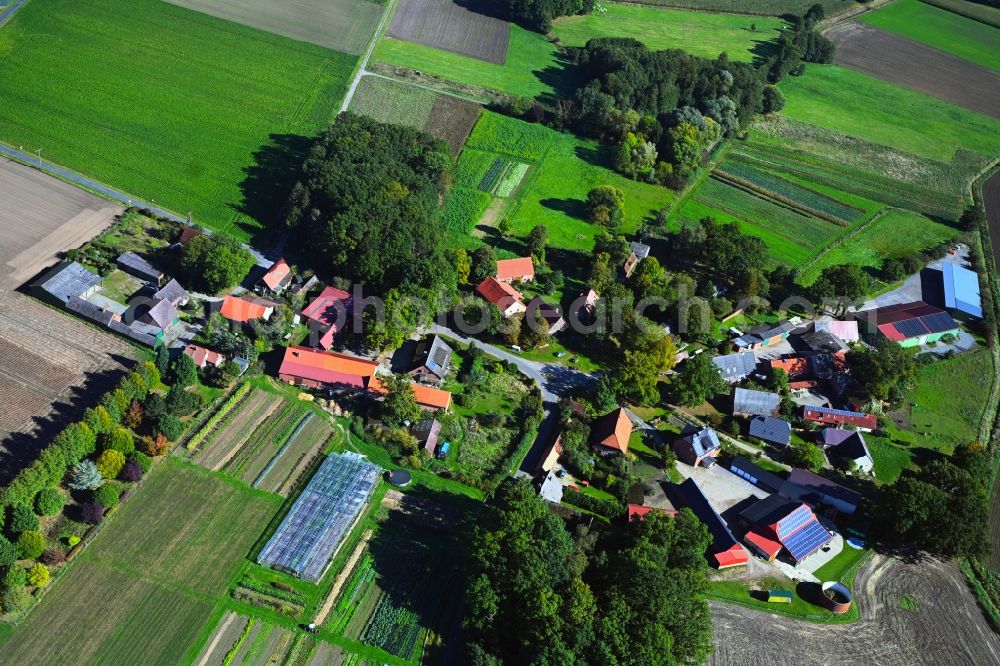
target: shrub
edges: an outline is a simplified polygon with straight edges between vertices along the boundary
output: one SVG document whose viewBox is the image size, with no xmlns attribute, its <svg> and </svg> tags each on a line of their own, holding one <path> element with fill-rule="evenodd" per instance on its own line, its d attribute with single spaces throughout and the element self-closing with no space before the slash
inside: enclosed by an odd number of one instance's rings
<svg viewBox="0 0 1000 666">
<path fill-rule="evenodd" d="M 184 425 L 177 416 L 170 414 L 164 414 L 157 420 L 156 431 L 170 441 L 176 441 L 183 433 L 184 429 Z"/>
<path fill-rule="evenodd" d="M 97 468 L 104 479 L 108 480 L 117 478 L 123 467 L 125 462 L 125 457 L 121 452 L 111 449 L 109 449 L 101 453 L 96 462 Z"/>
<path fill-rule="evenodd" d="M 81 539 L 78 535 L 72 535 L 67 538 L 67 543 L 70 548 L 74 547 L 80 543 Z"/>
<path fill-rule="evenodd" d="M 105 436 L 103 444 L 104 449 L 117 451 L 126 457 L 132 454 L 135 450 L 134 438 L 131 431 L 124 427 L 118 426 Z"/>
<path fill-rule="evenodd" d="M 119 475 L 122 480 L 132 483 L 138 482 L 142 476 L 142 471 L 138 464 L 134 458 L 129 458 L 125 464 L 120 475 Z"/>
<path fill-rule="evenodd" d="M 106 509 L 114 508 L 119 503 L 119 491 L 111 484 L 106 484 L 95 490 L 93 494 L 94 500 Z"/>
<path fill-rule="evenodd" d="M 204 402 L 201 395 L 187 391 L 178 383 L 173 386 L 168 393 L 166 399 L 167 411 L 171 414 L 178 416 L 186 416 L 201 408 Z M 186 354 L 182 357 L 190 359 Z"/>
<path fill-rule="evenodd" d="M 40 588 L 46 586 L 50 580 L 50 575 L 48 567 L 44 564 L 40 563 L 36 563 L 29 571 L 27 577 L 28 583 Z"/>
<path fill-rule="evenodd" d="M 57 547 L 58 548 L 47 548 L 43 554 L 41 559 L 44 564 L 51 566 L 55 566 L 64 563 L 66 558 L 65 554 L 61 548 Z"/>
<path fill-rule="evenodd" d="M 38 514 L 44 516 L 49 516 L 54 515 L 60 511 L 64 504 L 64 499 L 61 493 L 54 488 L 47 488 L 40 491 L 35 499 L 35 506 Z"/>
<path fill-rule="evenodd" d="M 19 586 L 17 587 L 7 588 L 0 592 L 0 604 L 6 613 L 18 613 L 28 608 L 32 597 L 25 587 Z"/>
<path fill-rule="evenodd" d="M 134 460 L 138 465 L 143 475 L 151 469 L 153 461 L 152 458 L 144 453 L 138 451 L 132 454 L 131 460 Z"/>
<path fill-rule="evenodd" d="M 125 376 L 120 383 L 119 387 L 130 401 L 142 400 L 146 397 L 149 387 L 144 378 L 137 372 L 132 372 Z"/>
<path fill-rule="evenodd" d="M 136 371 L 143 379 L 148 390 L 150 390 L 157 386 L 161 381 L 161 376 L 156 364 L 150 361 L 144 361 L 136 367 Z"/>
<path fill-rule="evenodd" d="M 97 524 L 104 518 L 104 507 L 99 503 L 95 501 L 88 501 L 81 506 L 81 521 L 90 524 Z"/>
<path fill-rule="evenodd" d="M 18 555 L 18 559 L 36 559 L 41 556 L 45 549 L 45 541 L 43 535 L 39 532 L 35 530 L 29 530 L 21 533 L 18 537 L 16 543 L 16 547 Z"/>
<path fill-rule="evenodd" d="M 150 393 L 144 403 L 144 410 L 146 419 L 153 421 L 166 412 L 167 408 L 166 400 L 162 394 L 156 393 Z"/>
<path fill-rule="evenodd" d="M 3 579 L 3 586 L 9 588 L 22 586 L 27 583 L 27 570 L 21 567 L 14 566 L 10 566 Z"/>
<path fill-rule="evenodd" d="M 90 460 L 84 460 L 74 466 L 72 477 L 69 483 L 70 488 L 76 490 L 91 490 L 96 488 L 103 484 L 104 478 L 94 462 Z"/>
<path fill-rule="evenodd" d="M 30 507 L 24 504 L 18 503 L 10 506 L 10 510 L 8 524 L 8 528 L 11 533 L 18 533 L 31 530 L 37 530 L 39 526 L 38 518 Z"/>
<path fill-rule="evenodd" d="M 156 457 L 165 454 L 169 448 L 169 443 L 165 436 L 161 433 L 156 433 L 156 436 L 144 438 L 141 442 L 142 452 L 148 456 Z"/>
<path fill-rule="evenodd" d="M 175 386 L 182 388 L 193 385 L 197 380 L 197 367 L 191 357 L 186 354 L 182 354 L 174 361 L 173 370 L 175 381 Z"/>
<path fill-rule="evenodd" d="M 100 434 L 110 431 L 114 426 L 114 421 L 107 409 L 102 405 L 98 405 L 97 407 L 86 410 L 83 419 L 85 424 L 96 434 Z"/>
<path fill-rule="evenodd" d="M 17 559 L 17 554 L 16 547 L 8 540 L 4 536 L 0 535 L 0 566 L 8 566 L 13 564 Z"/>
<path fill-rule="evenodd" d="M 144 412 L 142 405 L 138 400 L 133 400 L 122 421 L 123 425 L 129 428 L 134 429 L 139 427 L 143 420 Z"/>
</svg>

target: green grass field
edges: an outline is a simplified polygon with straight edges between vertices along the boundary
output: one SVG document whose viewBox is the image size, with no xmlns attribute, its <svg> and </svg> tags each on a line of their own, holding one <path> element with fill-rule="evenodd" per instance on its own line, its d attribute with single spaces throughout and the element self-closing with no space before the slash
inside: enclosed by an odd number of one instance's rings
<svg viewBox="0 0 1000 666">
<path fill-rule="evenodd" d="M 82 553 L 4 645 L 4 653 L 18 655 L 19 663 L 58 663 L 101 664 L 117 663 L 170 664 L 180 663 L 243 562 L 282 502 L 278 497 L 246 489 L 192 465 L 168 457 L 125 505 L 106 519 L 109 524 Z"/>
<path fill-rule="evenodd" d="M 90 0 L 68 3 L 57 0 L 31 0 L 0 32 L 0 99 L 0 142 L 30 150 L 42 147 L 42 157 L 180 213 L 193 211 L 195 221 L 217 230 L 228 230 L 245 237 L 262 222 L 241 214 L 245 202 L 241 184 L 256 165 L 255 153 L 272 143 L 271 135 L 311 136 L 334 117 L 355 64 L 355 57 L 232 23 L 156 0 Z M 258 217 L 270 204 L 260 200 L 245 201 L 247 210 Z"/>
<path fill-rule="evenodd" d="M 862 15 L 861 20 L 868 24 L 903 36 L 996 70 L 1000 70 L 1000 30 L 966 17 L 916 0 L 898 0 L 885 7 Z"/>
<path fill-rule="evenodd" d="M 867 225 L 859 232 L 847 238 L 840 244 L 831 248 L 803 269 L 799 282 L 805 285 L 811 284 L 822 269 L 836 264 L 851 263 L 873 268 L 880 268 L 883 259 L 890 257 L 899 257 L 935 246 L 956 236 L 958 231 L 914 212 L 893 209 L 888 211 Z"/>
<path fill-rule="evenodd" d="M 911 458 L 910 453 L 907 449 L 880 438 L 867 437 L 866 441 L 874 462 L 874 471 L 877 482 L 881 484 L 892 483 L 899 477 L 903 470 L 911 466 Z"/>
<path fill-rule="evenodd" d="M 950 162 L 959 148 L 988 155 L 1000 152 L 1000 121 L 983 115 L 954 106 L 926 95 L 875 79 L 841 67 L 813 65 L 803 76 L 787 78 L 781 86 L 786 98 L 783 114 L 791 118 L 939 161 Z"/>
<path fill-rule="evenodd" d="M 989 350 L 980 350 L 973 353 L 964 354 L 949 360 L 933 363 L 920 369 L 916 388 L 906 397 L 905 406 L 909 410 L 910 426 L 916 445 L 950 453 L 958 443 L 975 441 L 978 436 L 978 429 L 990 392 L 993 369 Z"/>
<path fill-rule="evenodd" d="M 607 13 L 596 11 L 589 15 L 563 17 L 555 21 L 551 32 L 565 46 L 582 46 L 590 39 L 600 37 L 630 37 L 641 41 L 652 50 L 676 48 L 707 58 L 714 58 L 725 51 L 732 60 L 748 61 L 767 52 L 772 41 L 776 39 L 784 22 L 778 18 L 741 16 L 612 3 L 602 3 Z M 751 33 L 750 24 L 756 24 L 756 31 Z"/>
<path fill-rule="evenodd" d="M 929 4 L 951 12 L 1000 29 L 1000 8 L 990 6 L 967 0 L 924 0 Z"/>
<path fill-rule="evenodd" d="M 512 24 L 507 59 L 503 66 L 421 45 L 387 37 L 381 39 L 373 54 L 374 61 L 412 69 L 464 84 L 493 89 L 515 95 L 534 98 L 543 95 L 551 95 L 558 89 L 571 87 L 576 79 L 573 70 L 566 69 L 556 46 L 541 35 Z"/>
<path fill-rule="evenodd" d="M 686 8 L 702 10 L 708 12 L 729 12 L 780 16 L 786 14 L 802 15 L 812 4 L 816 4 L 817 0 L 754 0 L 750 2 L 743 0 L 644 0 L 644 4 Z M 818 4 L 824 7 L 828 15 L 853 7 L 858 4 L 853 0 L 818 0 Z"/>
</svg>

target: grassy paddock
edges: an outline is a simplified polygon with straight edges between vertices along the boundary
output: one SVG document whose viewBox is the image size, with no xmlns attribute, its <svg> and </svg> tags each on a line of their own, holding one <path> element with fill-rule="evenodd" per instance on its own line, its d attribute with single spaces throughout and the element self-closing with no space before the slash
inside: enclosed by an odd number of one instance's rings
<svg viewBox="0 0 1000 666">
<path fill-rule="evenodd" d="M 295 137 L 310 136 L 334 118 L 355 64 L 355 57 L 225 21 L 156 0 L 93 0 L 69 3 L 58 0 L 31 0 L 0 30 L 0 99 L 0 142 L 29 149 L 43 148 L 43 157 L 178 212 L 193 211 L 195 221 L 217 230 L 228 230 L 245 237 L 264 222 L 270 204 L 252 194 L 246 202 L 241 184 L 253 167 L 276 168 L 255 155 L 275 140 L 295 144 Z M 278 199 L 275 182 L 268 176 L 267 195 Z"/>
<path fill-rule="evenodd" d="M 782 114 L 793 119 L 823 127 L 942 162 L 951 162 L 959 148 L 989 156 L 1000 151 L 1000 120 L 960 108 L 932 97 L 837 66 L 814 66 L 801 77 L 788 77 L 781 86 L 787 100 Z"/>
<path fill-rule="evenodd" d="M 553 24 L 552 33 L 565 46 L 582 46 L 590 39 L 600 37 L 630 37 L 641 41 L 652 50 L 679 48 L 701 57 L 714 58 L 725 51 L 733 61 L 749 61 L 771 50 L 771 43 L 779 34 L 784 22 L 777 18 L 740 16 L 729 14 L 718 14 L 626 4 L 603 3 L 607 13 L 595 12 L 589 15 L 581 15 L 558 18 Z M 755 31 L 750 30 L 751 23 L 757 27 Z"/>
<path fill-rule="evenodd" d="M 813 4 L 820 3 L 829 15 L 849 9 L 858 4 L 853 0 L 756 0 L 749 2 L 742 0 L 643 0 L 642 4 L 695 9 L 712 12 L 725 12 L 779 16 L 785 14 L 801 15 Z"/>
<path fill-rule="evenodd" d="M 1000 29 L 1000 8 L 993 7 L 983 4 L 966 0 L 922 0 L 926 3 L 948 11 Z"/>
<path fill-rule="evenodd" d="M 503 66 L 434 48 L 387 37 L 381 39 L 373 54 L 374 61 L 412 69 L 464 84 L 488 88 L 514 95 L 529 97 L 554 94 L 556 89 L 571 86 L 574 80 L 572 71 L 566 69 L 556 46 L 541 35 L 512 24 L 507 59 Z"/>
<path fill-rule="evenodd" d="M 372 76 L 367 76 L 362 78 L 350 104 L 350 111 L 370 117 L 380 122 L 407 126 L 422 130 L 430 117 L 432 108 L 437 95 L 434 91 L 399 82 Z"/>
<path fill-rule="evenodd" d="M 882 8 L 862 15 L 861 20 L 866 23 L 953 54 L 959 57 L 1000 71 L 1000 31 L 996 28 L 938 7 L 916 0 L 898 0 Z"/>
<path fill-rule="evenodd" d="M 115 663 L 178 664 L 211 614 L 217 599 L 226 589 L 248 552 L 280 505 L 281 499 L 246 488 L 176 459 L 167 458 L 131 499 L 110 517 L 105 528 L 14 633 L 3 649 L 9 654 L 17 654 L 22 663 L 60 663 L 99 664 Z"/>
</svg>

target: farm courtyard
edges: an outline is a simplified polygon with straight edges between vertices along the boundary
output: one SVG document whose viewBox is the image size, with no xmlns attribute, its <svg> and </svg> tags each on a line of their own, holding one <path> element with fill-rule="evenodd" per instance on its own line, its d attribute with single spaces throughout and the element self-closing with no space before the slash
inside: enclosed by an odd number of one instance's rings
<svg viewBox="0 0 1000 666">
<path fill-rule="evenodd" d="M 5 75 L 0 78 L 0 141 L 9 145 L 43 149 L 43 157 L 181 214 L 191 211 L 197 223 L 247 238 L 266 223 L 270 214 L 258 181 L 273 185 L 269 170 L 277 167 L 264 158 L 279 152 L 282 165 L 299 160 L 293 146 L 317 132 L 335 117 L 356 60 L 354 56 L 245 26 L 157 0 L 89 0 L 67 3 L 56 0 L 31 0 L 0 31 L 0 60 Z M 277 141 L 282 151 L 270 148 Z"/>
</svg>

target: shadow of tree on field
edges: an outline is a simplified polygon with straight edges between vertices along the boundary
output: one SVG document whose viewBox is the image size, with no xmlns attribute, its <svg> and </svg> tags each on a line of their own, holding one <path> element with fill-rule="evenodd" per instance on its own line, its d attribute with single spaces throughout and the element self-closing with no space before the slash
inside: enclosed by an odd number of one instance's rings
<svg viewBox="0 0 1000 666">
<path fill-rule="evenodd" d="M 298 179 L 303 162 L 313 142 L 313 137 L 288 134 L 271 134 L 267 143 L 258 148 L 252 155 L 253 164 L 244 170 L 245 177 L 241 183 L 242 203 L 235 207 L 236 211 L 250 220 L 238 223 L 253 238 L 254 242 L 266 244 L 275 240 L 275 232 L 282 228 L 289 193 Z M 259 222 L 264 228 L 251 225 L 252 220 Z"/>
<path fill-rule="evenodd" d="M 539 201 L 543 207 L 560 212 L 568 216 L 585 221 L 586 215 L 586 204 L 583 200 L 573 199 L 546 198 Z"/>
</svg>

